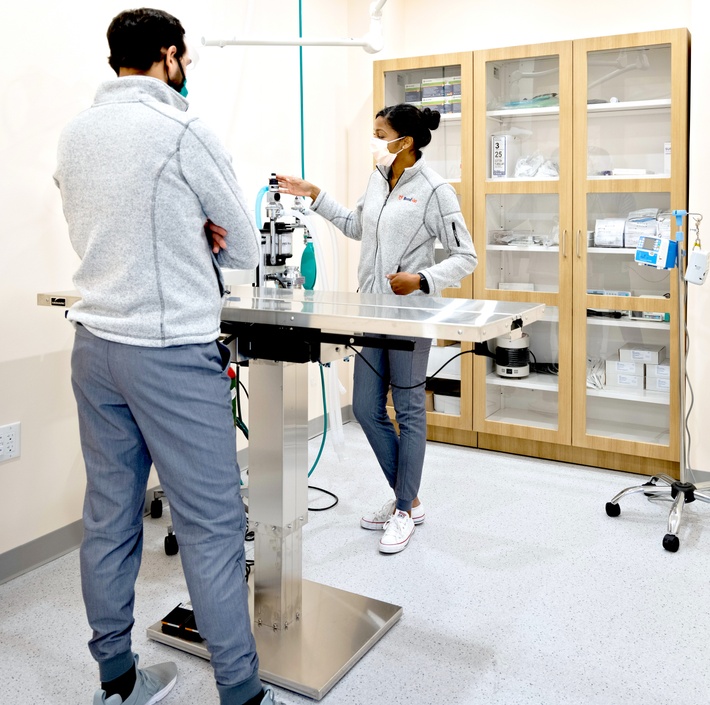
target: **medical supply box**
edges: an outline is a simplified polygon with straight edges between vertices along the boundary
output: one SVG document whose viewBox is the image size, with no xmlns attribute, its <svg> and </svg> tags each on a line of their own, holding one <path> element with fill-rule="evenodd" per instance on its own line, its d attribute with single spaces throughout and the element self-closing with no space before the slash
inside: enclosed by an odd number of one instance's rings
<svg viewBox="0 0 710 705">
<path fill-rule="evenodd" d="M 668 358 L 659 364 L 645 364 L 645 373 L 647 378 L 654 378 L 659 377 L 666 378 L 670 378 L 670 360 Z"/>
<path fill-rule="evenodd" d="M 640 390 L 644 389 L 644 375 L 634 375 L 619 373 L 607 374 L 606 377 L 606 387 L 610 387 L 627 389 Z"/>
<path fill-rule="evenodd" d="M 620 374 L 638 376 L 644 376 L 644 363 L 635 361 L 621 361 L 618 354 L 612 357 L 611 357 L 606 360 L 606 372 L 607 378 L 611 375 L 618 375 Z"/>
<path fill-rule="evenodd" d="M 628 343 L 619 348 L 619 358 L 621 362 L 639 362 L 651 364 L 659 364 L 665 359 L 666 355 L 665 346 L 656 344 L 632 343 Z"/>
<path fill-rule="evenodd" d="M 651 391 L 656 391 L 669 393 L 671 388 L 671 379 L 666 377 L 647 377 L 645 381 L 646 381 L 646 390 Z"/>
</svg>

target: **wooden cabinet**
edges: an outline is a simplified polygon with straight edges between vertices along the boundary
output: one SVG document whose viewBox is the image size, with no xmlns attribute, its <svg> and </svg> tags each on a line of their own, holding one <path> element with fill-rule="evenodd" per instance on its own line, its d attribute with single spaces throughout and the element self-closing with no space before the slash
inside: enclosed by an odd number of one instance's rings
<svg viewBox="0 0 710 705">
<path fill-rule="evenodd" d="M 465 355 L 461 377 L 461 414 L 453 420 L 444 414 L 431 414 L 428 432 L 433 439 L 642 473 L 677 473 L 680 411 L 676 380 L 679 373 L 676 272 L 641 266 L 633 261 L 637 240 L 647 234 L 672 235 L 676 228 L 669 211 L 687 207 L 688 32 L 680 29 L 473 52 L 468 54 L 375 63 L 375 105 L 383 94 L 388 104 L 405 98 L 387 91 L 386 84 L 417 84 L 409 72 L 439 66 L 461 66 L 461 180 L 457 187 L 479 256 L 472 291 L 468 283 L 454 294 L 484 299 L 533 301 L 547 304 L 547 316 L 528 328 L 530 372 L 522 376 L 505 364 L 517 365 L 519 353 L 490 341 L 491 352 L 501 348 L 503 366 L 477 355 L 471 375 Z M 652 351 L 662 347 L 661 364 L 658 368 Z M 453 174 L 448 152 L 445 175 Z M 472 71 L 464 70 L 472 55 Z"/>
</svg>

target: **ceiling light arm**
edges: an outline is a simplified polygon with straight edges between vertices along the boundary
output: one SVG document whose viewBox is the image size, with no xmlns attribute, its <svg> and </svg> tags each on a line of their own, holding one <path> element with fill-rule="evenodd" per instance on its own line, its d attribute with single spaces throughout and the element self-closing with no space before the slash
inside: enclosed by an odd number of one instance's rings
<svg viewBox="0 0 710 705">
<path fill-rule="evenodd" d="M 370 24 L 369 31 L 363 38 L 327 38 L 313 39 L 297 38 L 293 39 L 257 38 L 209 39 L 202 37 L 202 45 L 222 47 L 231 46 L 359 46 L 369 53 L 376 53 L 382 50 L 384 44 L 382 28 L 382 8 L 387 0 L 376 0 L 370 4 Z"/>
</svg>

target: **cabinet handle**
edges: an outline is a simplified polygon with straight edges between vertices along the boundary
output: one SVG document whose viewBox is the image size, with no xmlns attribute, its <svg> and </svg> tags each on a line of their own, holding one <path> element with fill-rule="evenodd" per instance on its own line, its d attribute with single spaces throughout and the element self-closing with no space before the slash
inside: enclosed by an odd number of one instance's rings
<svg viewBox="0 0 710 705">
<path fill-rule="evenodd" d="M 567 229 L 563 229 L 562 240 L 562 255 L 566 260 L 567 254 Z"/>
<path fill-rule="evenodd" d="M 576 244 L 576 254 L 577 258 L 581 258 L 581 229 L 577 229 Z"/>
</svg>

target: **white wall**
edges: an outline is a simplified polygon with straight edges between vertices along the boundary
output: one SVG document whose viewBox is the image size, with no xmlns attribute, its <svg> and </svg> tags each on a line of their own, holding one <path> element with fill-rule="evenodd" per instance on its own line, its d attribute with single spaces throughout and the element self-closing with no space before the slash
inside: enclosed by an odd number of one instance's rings
<svg viewBox="0 0 710 705">
<path fill-rule="evenodd" d="M 0 423 L 22 422 L 22 457 L 0 465 L 0 554 L 80 519 L 84 480 L 75 408 L 68 377 L 72 330 L 59 311 L 35 306 L 36 292 L 68 289 L 78 261 L 69 244 L 58 192 L 52 181 L 58 135 L 65 122 L 91 104 L 98 83 L 114 76 L 107 63 L 106 28 L 114 15 L 132 5 L 122 0 L 69 0 L 61 4 L 49 0 L 31 0 L 0 5 L 0 196 L 0 389 Z M 200 61 L 189 77 L 191 111 L 204 117 L 233 153 L 236 172 L 250 203 L 272 170 L 300 174 L 298 48 L 199 48 Z M 349 54 L 361 49 L 305 49 L 307 85 L 306 176 L 326 185 L 344 201 L 347 130 L 342 114 L 347 111 L 340 77 L 346 73 Z M 246 34 L 294 37 L 298 35 L 298 3 L 294 0 L 208 0 L 199 4 L 185 0 L 167 0 L 157 5 L 179 17 L 198 45 L 202 35 L 220 38 Z M 347 36 L 347 5 L 323 0 L 306 0 L 304 4 L 304 34 Z M 314 394 L 312 417 L 320 414 L 320 395 Z"/>
<path fill-rule="evenodd" d="M 691 5 L 691 81 L 689 211 L 704 213 L 705 219 L 700 228 L 705 250 L 710 250 L 710 173 L 707 166 L 710 153 L 710 135 L 707 128 L 710 111 L 710 96 L 707 91 L 710 80 L 710 8 L 705 0 L 692 0 Z M 710 481 L 710 438 L 707 432 L 707 421 L 710 416 L 710 399 L 707 392 L 710 388 L 710 369 L 707 364 L 707 348 L 710 343 L 710 286 L 706 283 L 703 287 L 689 286 L 688 307 L 688 327 L 691 342 L 688 364 L 688 374 L 695 393 L 695 404 L 689 424 L 692 440 L 690 448 L 690 467 L 702 471 L 690 473 L 692 481 Z"/>
<path fill-rule="evenodd" d="M 77 260 L 68 243 L 58 194 L 51 179 L 59 130 L 76 113 L 90 104 L 98 82 L 113 76 L 106 63 L 105 31 L 112 16 L 129 5 L 122 1 L 69 0 L 61 4 L 45 0 L 27 0 L 23 3 L 2 3 L 0 11 L 0 265 L 0 423 L 22 421 L 22 458 L 0 465 L 0 554 L 79 519 L 84 482 L 73 397 L 69 386 L 69 357 L 73 333 L 58 311 L 35 307 L 36 292 L 69 288 Z M 387 46 L 373 58 L 359 49 L 306 48 L 306 176 L 352 206 L 361 193 L 371 168 L 368 140 L 371 133 L 373 109 L 372 96 L 372 60 L 686 26 L 693 32 L 693 88 L 691 139 L 691 209 L 709 212 L 704 158 L 709 148 L 702 129 L 709 108 L 708 13 L 704 0 L 628 0 L 623 3 L 601 0 L 571 9 L 568 0 L 509 0 L 504 7 L 489 0 L 390 0 L 384 7 Z M 200 63 L 189 81 L 191 109 L 206 118 L 234 155 L 236 171 L 250 200 L 272 169 L 300 173 L 297 48 L 200 48 Z M 292 36 L 297 33 L 297 1 L 208 0 L 202 3 L 171 0 L 158 5 L 180 17 L 191 36 L 224 37 L 248 33 Z M 360 35 L 366 31 L 369 0 L 303 0 L 305 36 Z M 702 313 L 708 309 L 709 286 L 691 291 L 690 320 L 694 354 L 690 367 L 696 391 L 707 387 L 700 351 L 710 341 L 710 332 Z M 709 401 L 697 400 L 693 454 L 696 465 L 710 457 L 710 439 L 702 438 L 698 419 L 707 418 Z M 354 289 L 358 246 L 347 242 L 341 260 L 341 289 Z"/>
</svg>

